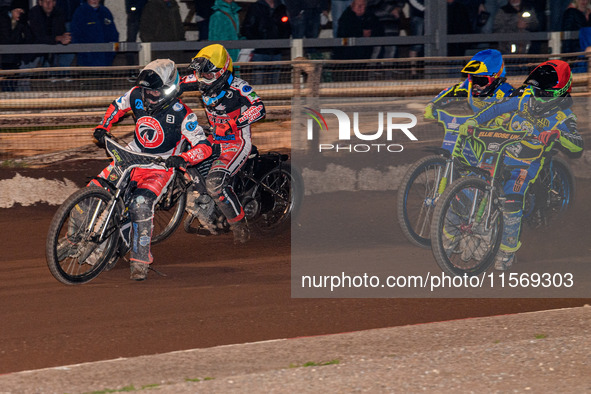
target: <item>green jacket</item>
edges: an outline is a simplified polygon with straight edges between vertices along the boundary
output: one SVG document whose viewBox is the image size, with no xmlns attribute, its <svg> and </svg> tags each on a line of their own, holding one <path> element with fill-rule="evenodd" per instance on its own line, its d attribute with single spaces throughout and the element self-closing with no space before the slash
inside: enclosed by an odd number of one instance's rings
<svg viewBox="0 0 591 394">
<path fill-rule="evenodd" d="M 237 40 L 241 39 L 239 32 L 240 31 L 238 10 L 242 9 L 234 2 L 228 3 L 223 0 L 216 0 L 212 8 L 213 12 L 209 21 L 209 41 L 222 41 Z M 232 59 L 236 63 L 240 51 L 239 49 L 227 49 Z"/>
</svg>

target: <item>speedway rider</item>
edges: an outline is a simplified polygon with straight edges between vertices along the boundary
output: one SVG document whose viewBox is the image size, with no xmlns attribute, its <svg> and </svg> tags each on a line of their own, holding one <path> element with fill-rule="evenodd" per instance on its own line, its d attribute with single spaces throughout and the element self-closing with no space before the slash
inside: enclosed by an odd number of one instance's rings
<svg viewBox="0 0 591 394">
<path fill-rule="evenodd" d="M 252 147 L 250 125 L 262 119 L 265 115 L 265 108 L 263 102 L 248 83 L 234 75 L 232 60 L 227 51 L 222 45 L 214 44 L 201 49 L 192 60 L 189 68 L 195 72 L 182 79 L 181 86 L 182 91 L 200 90 L 209 123 L 215 132 L 211 137 L 216 158 L 206 178 L 207 193 L 211 196 L 227 220 L 233 232 L 235 242 L 244 243 L 249 239 L 250 235 L 242 205 L 231 186 L 230 180 L 242 167 L 249 155 Z M 204 227 L 213 233 L 212 224 L 198 216 Z"/>
<path fill-rule="evenodd" d="M 502 56 L 498 50 L 490 49 L 486 49 L 475 54 L 461 71 L 462 73 L 467 74 L 467 78 L 460 83 L 445 89 L 436 96 L 426 107 L 424 113 L 424 118 L 434 120 L 435 118 L 434 114 L 437 109 L 442 109 L 455 103 L 462 102 L 465 97 L 467 99 L 467 103 L 473 112 L 477 112 L 481 109 L 486 107 L 493 100 L 509 96 L 514 90 L 512 86 L 507 82 L 505 77 L 506 73 Z"/>
<path fill-rule="evenodd" d="M 577 132 L 576 117 L 570 108 L 573 102 L 570 95 L 572 79 L 569 64 L 560 60 L 550 60 L 539 65 L 531 72 L 522 85 L 511 97 L 490 105 L 476 114 L 460 127 L 460 134 L 467 134 L 472 127 L 485 124 L 496 117 L 495 122 L 504 121 L 506 129 L 510 131 L 527 131 L 537 138 L 536 142 L 524 141 L 507 150 L 503 162 L 511 172 L 510 178 L 504 185 L 505 200 L 503 212 L 504 226 L 500 250 L 495 259 L 495 269 L 506 270 L 512 266 L 516 252 L 522 244 L 519 240 L 524 202 L 524 196 L 530 184 L 535 181 L 545 161 L 544 153 L 550 150 L 557 140 L 563 148 L 572 153 L 580 153 L 583 149 L 583 141 L 581 135 Z"/>
<path fill-rule="evenodd" d="M 142 280 L 146 279 L 149 265 L 154 261 L 150 250 L 152 232 L 152 222 L 155 204 L 170 181 L 173 173 L 172 168 L 184 168 L 190 165 L 195 165 L 211 155 L 213 149 L 202 128 L 198 124 L 196 115 L 178 97 L 180 93 L 180 78 L 174 62 L 167 59 L 158 59 L 148 64 L 139 74 L 136 86 L 114 101 L 107 110 L 102 122 L 94 131 L 94 137 L 99 145 L 104 145 L 104 138 L 115 123 L 131 110 L 136 121 L 134 139 L 127 147 L 134 151 L 159 155 L 166 159 L 168 170 L 135 168 L 131 179 L 137 183 L 129 209 L 133 232 L 130 257 L 131 267 L 131 279 Z M 112 181 L 116 178 L 116 173 L 111 174 L 112 166 L 108 166 L 99 176 Z M 187 141 L 190 147 L 186 152 L 183 148 Z M 96 179 L 93 183 L 100 185 Z"/>
</svg>

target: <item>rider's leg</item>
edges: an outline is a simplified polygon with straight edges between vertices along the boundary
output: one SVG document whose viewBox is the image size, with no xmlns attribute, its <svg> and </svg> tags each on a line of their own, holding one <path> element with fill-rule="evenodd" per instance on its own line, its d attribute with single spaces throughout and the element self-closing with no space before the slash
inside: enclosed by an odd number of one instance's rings
<svg viewBox="0 0 591 394">
<path fill-rule="evenodd" d="M 202 227 L 207 231 L 201 234 L 204 235 L 210 234 L 214 235 L 218 233 L 218 230 L 215 223 L 215 203 L 211 196 L 208 193 L 205 183 L 205 178 L 201 177 L 197 168 L 195 167 L 189 167 L 187 171 L 193 180 L 193 183 L 188 192 L 187 207 L 186 205 L 187 211 L 191 214 L 193 218 L 197 218 Z"/>
<path fill-rule="evenodd" d="M 153 260 L 150 249 L 153 225 L 154 208 L 165 187 L 171 182 L 172 170 L 167 171 L 146 169 L 135 169 L 131 179 L 137 183 L 137 188 L 133 193 L 131 203 L 129 207 L 132 226 L 132 238 L 131 242 L 132 246 L 130 254 L 131 279 L 138 280 L 145 280 L 149 267 Z"/>
<path fill-rule="evenodd" d="M 208 175 L 206 181 L 207 189 L 209 194 L 214 200 L 220 210 L 226 218 L 233 232 L 235 241 L 241 243 L 247 242 L 250 237 L 250 233 L 247 224 L 243 208 L 238 198 L 230 184 L 231 177 L 229 173 L 221 170 L 212 170 Z"/>
<path fill-rule="evenodd" d="M 234 234 L 234 240 L 238 243 L 246 243 L 250 237 L 250 234 L 244 212 L 243 208 L 238 198 L 230 185 L 231 177 L 236 174 L 247 160 L 252 147 L 249 130 L 243 130 L 243 138 L 239 138 L 235 141 L 225 143 L 221 144 L 221 150 L 219 158 L 215 162 L 206 178 L 206 186 L 209 194 L 214 200 L 226 218 Z"/>
<path fill-rule="evenodd" d="M 515 254 L 522 244 L 519 240 L 523 214 L 524 197 L 531 183 L 535 181 L 542 167 L 542 160 L 536 160 L 530 164 L 528 168 L 518 167 L 512 168 L 510 177 L 504 186 L 504 194 L 506 198 L 503 209 L 503 221 L 504 225 L 502 239 L 499 252 L 496 257 L 495 262 L 495 269 L 502 270 L 506 270 L 510 268 L 515 260 Z M 514 159 L 506 158 L 506 163 Z"/>
<path fill-rule="evenodd" d="M 138 280 L 142 280 L 146 278 L 149 265 L 153 260 L 150 250 L 152 231 L 153 208 L 157 198 L 156 194 L 150 190 L 137 188 L 133 195 L 132 200 L 129 208 L 132 225 L 132 246 L 130 255 L 131 267 L 131 279 Z"/>
</svg>

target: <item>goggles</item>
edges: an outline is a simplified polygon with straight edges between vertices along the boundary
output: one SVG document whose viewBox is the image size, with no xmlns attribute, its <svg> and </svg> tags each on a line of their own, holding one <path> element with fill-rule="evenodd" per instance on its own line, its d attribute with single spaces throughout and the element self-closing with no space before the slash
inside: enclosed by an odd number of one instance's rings
<svg viewBox="0 0 591 394">
<path fill-rule="evenodd" d="M 495 78 L 491 76 L 482 75 L 469 75 L 473 85 L 476 86 L 485 87 L 489 85 L 493 82 L 494 82 Z"/>
</svg>

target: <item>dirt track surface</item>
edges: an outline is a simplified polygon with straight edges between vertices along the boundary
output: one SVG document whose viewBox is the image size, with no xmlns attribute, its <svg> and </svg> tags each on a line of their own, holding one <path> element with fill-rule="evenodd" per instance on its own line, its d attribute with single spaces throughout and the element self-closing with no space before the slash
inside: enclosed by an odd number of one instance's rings
<svg viewBox="0 0 591 394">
<path fill-rule="evenodd" d="M 63 286 L 52 277 L 45 264 L 44 245 L 48 226 L 56 207 L 43 204 L 0 209 L 0 238 L 1 316 L 0 374 L 89 362 L 268 340 L 338 333 L 456 319 L 581 306 L 590 301 L 581 299 L 291 299 L 290 294 L 290 234 L 267 239 L 256 239 L 235 251 L 228 235 L 204 240 L 178 230 L 170 240 L 154 247 L 156 268 L 168 276 L 162 277 L 151 272 L 148 281 L 138 283 L 128 280 L 128 268 L 122 263 L 85 286 Z M 74 162 L 60 168 L 28 169 L 18 171 L 22 176 L 52 179 L 70 179 L 81 185 L 85 183 L 86 176 L 98 173 L 104 162 Z M 506 358 L 513 364 L 506 379 L 516 385 L 520 361 L 507 343 L 493 349 L 487 345 L 519 331 L 509 324 L 503 335 L 493 335 L 480 343 L 474 337 L 473 363 L 466 361 L 466 370 L 484 355 Z M 564 252 L 586 257 L 588 253 L 589 209 L 565 230 L 557 256 Z M 334 359 L 330 352 L 313 352 L 317 345 L 312 341 L 283 351 L 286 355 L 270 369 L 288 368 L 290 363 L 325 362 Z M 575 362 L 562 349 L 589 349 L 588 339 L 576 339 L 581 346 L 568 347 L 569 338 L 554 343 L 557 348 L 539 349 L 540 353 L 557 354 L 559 364 Z M 291 379 L 286 375 L 309 373 L 307 368 L 298 368 L 285 372 L 277 371 L 271 387 L 243 386 L 243 391 L 282 391 L 282 382 Z M 390 355 L 399 355 L 397 350 L 366 361 L 367 373 L 356 375 L 346 369 L 348 364 L 321 367 L 341 370 L 351 384 L 369 374 L 373 362 L 379 364 Z M 217 386 L 219 378 L 249 373 L 249 370 L 232 370 L 222 354 L 220 363 L 229 369 L 214 377 L 207 389 L 224 392 Z M 399 254 L 409 261 L 429 258 L 427 253 L 401 242 Z M 391 342 L 405 355 L 411 354 L 413 334 L 405 331 L 406 339 Z M 589 359 L 583 366 L 571 369 L 581 382 L 588 383 Z M 572 324 L 573 336 L 589 334 L 580 327 L 588 327 L 589 317 L 587 312 L 582 318 L 585 324 Z M 542 331 L 527 331 L 526 339 L 539 334 L 546 335 L 558 320 L 551 319 Z M 103 382 L 93 382 L 97 385 L 67 389 L 71 392 L 105 389 Z M 413 363 L 403 357 L 392 368 L 407 372 Z M 536 250 L 524 248 L 520 253 L 532 262 L 537 258 Z M 255 352 L 246 364 L 257 372 L 258 357 Z M 15 171 L 1 169 L 0 179 L 13 178 Z M 308 390 L 332 387 L 315 380 Z M 590 186 L 586 183 L 579 190 L 584 203 Z M 451 334 L 442 334 L 437 342 L 446 346 L 446 335 L 459 336 L 452 330 Z M 203 378 L 210 375 L 198 371 L 185 378 Z M 0 376 L 0 392 L 5 391 L 1 381 L 18 375 Z M 584 234 L 567 245 L 570 234 Z M 453 350 L 458 357 L 465 355 L 466 348 Z M 154 377 L 154 367 L 141 367 Z M 347 348 L 349 339 L 345 336 L 341 345 Z M 382 387 L 386 390 L 405 386 L 398 385 Z M 142 379 L 142 384 L 160 383 Z M 308 349 L 309 353 L 297 353 L 298 349 Z M 377 342 L 388 344 L 388 340 L 381 338 Z M 395 377 L 401 385 L 405 377 Z M 7 391 L 21 392 L 17 386 Z M 515 386 L 499 386 L 500 391 Z M 438 392 L 437 386 L 424 386 Z M 276 351 L 264 348 L 265 354 Z M 436 330 L 430 334 L 437 338 Z"/>
</svg>

